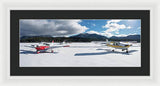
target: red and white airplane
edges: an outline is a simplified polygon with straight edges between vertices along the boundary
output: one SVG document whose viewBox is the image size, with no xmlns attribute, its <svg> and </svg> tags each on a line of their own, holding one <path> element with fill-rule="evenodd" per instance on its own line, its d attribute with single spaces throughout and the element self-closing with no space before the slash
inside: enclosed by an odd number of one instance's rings
<svg viewBox="0 0 160 86">
<path fill-rule="evenodd" d="M 52 44 L 55 42 L 53 40 L 51 44 L 50 43 L 42 42 L 37 45 L 31 45 L 33 49 L 34 47 L 36 49 L 36 53 L 39 54 L 41 52 L 45 52 L 49 50 L 50 50 L 52 54 L 53 52 L 53 48 L 67 47 L 70 47 L 70 45 L 56 45 Z"/>
</svg>

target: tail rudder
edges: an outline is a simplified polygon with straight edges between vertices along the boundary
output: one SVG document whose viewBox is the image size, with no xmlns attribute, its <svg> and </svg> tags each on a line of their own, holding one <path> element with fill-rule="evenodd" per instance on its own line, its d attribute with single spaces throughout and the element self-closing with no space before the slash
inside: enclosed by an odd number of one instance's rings
<svg viewBox="0 0 160 86">
<path fill-rule="evenodd" d="M 108 39 L 106 39 L 106 44 L 109 44 Z"/>
<path fill-rule="evenodd" d="M 54 40 L 51 41 L 53 42 L 49 45 L 53 46 Z"/>
</svg>

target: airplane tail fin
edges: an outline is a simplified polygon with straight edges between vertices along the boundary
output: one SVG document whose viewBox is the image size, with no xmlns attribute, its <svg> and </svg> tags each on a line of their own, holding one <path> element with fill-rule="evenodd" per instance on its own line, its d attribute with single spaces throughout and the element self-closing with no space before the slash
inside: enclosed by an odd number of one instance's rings
<svg viewBox="0 0 160 86">
<path fill-rule="evenodd" d="M 109 44 L 109 42 L 107 38 L 106 40 L 106 44 Z"/>
<path fill-rule="evenodd" d="M 51 41 L 53 42 L 49 45 L 53 46 L 54 40 Z"/>
</svg>

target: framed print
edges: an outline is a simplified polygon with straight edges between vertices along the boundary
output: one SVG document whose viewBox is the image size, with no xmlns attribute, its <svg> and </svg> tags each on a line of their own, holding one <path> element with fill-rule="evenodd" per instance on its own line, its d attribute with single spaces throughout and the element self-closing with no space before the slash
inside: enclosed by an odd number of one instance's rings
<svg viewBox="0 0 160 86">
<path fill-rule="evenodd" d="M 10 46 L 11 46 L 10 50 L 11 54 L 10 59 L 10 75 L 13 76 L 149 76 L 150 74 L 150 14 L 150 10 L 10 10 Z"/>
</svg>

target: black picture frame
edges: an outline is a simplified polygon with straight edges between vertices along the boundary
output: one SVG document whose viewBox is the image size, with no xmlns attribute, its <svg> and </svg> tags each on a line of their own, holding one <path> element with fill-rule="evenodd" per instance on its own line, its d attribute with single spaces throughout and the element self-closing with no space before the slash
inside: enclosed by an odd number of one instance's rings
<svg viewBox="0 0 160 86">
<path fill-rule="evenodd" d="M 149 76 L 150 74 L 150 10 L 10 10 L 10 76 Z M 19 19 L 141 19 L 141 67 L 19 67 Z"/>
</svg>

